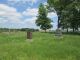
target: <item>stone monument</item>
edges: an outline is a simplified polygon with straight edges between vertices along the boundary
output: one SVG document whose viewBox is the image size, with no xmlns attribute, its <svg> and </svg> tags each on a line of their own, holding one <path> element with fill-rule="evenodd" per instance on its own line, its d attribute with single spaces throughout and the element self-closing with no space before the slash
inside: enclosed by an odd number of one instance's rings
<svg viewBox="0 0 80 60">
<path fill-rule="evenodd" d="M 62 31 L 59 27 L 57 30 L 56 28 L 55 36 L 58 37 L 62 37 Z"/>
</svg>

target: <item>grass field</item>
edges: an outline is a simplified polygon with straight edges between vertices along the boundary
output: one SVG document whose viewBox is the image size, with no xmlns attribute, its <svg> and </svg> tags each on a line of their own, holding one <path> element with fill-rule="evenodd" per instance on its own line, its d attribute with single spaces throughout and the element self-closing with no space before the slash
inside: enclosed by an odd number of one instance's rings
<svg viewBox="0 0 80 60">
<path fill-rule="evenodd" d="M 0 60 L 80 60 L 80 36 L 78 35 L 71 35 L 67 34 L 67 35 L 64 34 L 62 39 L 57 39 L 59 38 L 54 37 L 54 34 L 46 33 L 34 32 L 33 35 L 33 42 L 31 42 L 27 41 L 26 37 L 26 33 L 24 32 L 16 32 L 18 33 L 13 33 L 9 34 L 5 33 L 0 33 Z"/>
</svg>

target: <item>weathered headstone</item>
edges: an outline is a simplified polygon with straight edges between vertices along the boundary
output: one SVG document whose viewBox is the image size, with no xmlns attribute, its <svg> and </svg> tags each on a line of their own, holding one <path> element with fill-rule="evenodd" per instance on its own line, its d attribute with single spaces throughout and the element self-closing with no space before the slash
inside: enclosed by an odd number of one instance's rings
<svg viewBox="0 0 80 60">
<path fill-rule="evenodd" d="M 29 32 L 28 30 L 27 35 L 27 39 L 32 39 L 32 32 Z"/>
<path fill-rule="evenodd" d="M 55 36 L 60 37 L 62 37 L 62 33 L 61 29 L 57 28 L 59 29 L 56 29 Z"/>
</svg>

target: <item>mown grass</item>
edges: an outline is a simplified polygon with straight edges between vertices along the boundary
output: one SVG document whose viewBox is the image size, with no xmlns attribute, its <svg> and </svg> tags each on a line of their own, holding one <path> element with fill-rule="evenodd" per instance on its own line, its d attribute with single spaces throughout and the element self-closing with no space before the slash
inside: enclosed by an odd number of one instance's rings
<svg viewBox="0 0 80 60">
<path fill-rule="evenodd" d="M 62 39 L 57 39 L 59 38 L 54 37 L 54 34 L 47 33 L 35 32 L 33 34 L 33 42 L 29 42 L 26 38 L 26 33 L 24 32 L 18 32 L 14 33 L 9 33 L 11 34 L 4 33 L 0 33 L 0 60 L 80 60 L 80 36 L 78 35 L 71 35 L 67 34 L 67 35 L 64 34 Z"/>
</svg>

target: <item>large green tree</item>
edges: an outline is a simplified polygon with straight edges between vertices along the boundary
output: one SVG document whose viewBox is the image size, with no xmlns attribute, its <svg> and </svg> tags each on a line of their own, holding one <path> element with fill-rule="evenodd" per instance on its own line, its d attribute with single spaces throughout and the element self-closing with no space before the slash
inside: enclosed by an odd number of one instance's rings
<svg viewBox="0 0 80 60">
<path fill-rule="evenodd" d="M 72 3 L 72 0 L 48 0 L 49 8 L 54 8 L 58 16 L 58 29 L 61 25 L 61 18 L 62 12 L 65 8 L 65 7 L 71 3 Z"/>
<path fill-rule="evenodd" d="M 48 12 L 45 6 L 41 3 L 39 7 L 39 9 L 38 13 L 39 13 L 37 17 L 36 24 L 36 25 L 40 27 L 40 29 L 45 30 L 46 33 L 46 30 L 51 28 L 52 27 L 51 22 L 52 22 L 50 18 L 49 20 L 48 16 L 47 18 Z"/>
<path fill-rule="evenodd" d="M 62 22 L 61 23 L 66 23 L 70 25 L 68 27 L 72 28 L 73 29 L 73 33 L 74 31 L 77 30 L 77 32 L 79 27 L 80 27 L 80 7 L 79 6 L 80 5 L 80 2 L 78 0 L 74 0 L 72 3 L 66 6 L 66 8 L 63 11 L 62 13 L 64 13 L 62 14 L 62 17 L 66 17 L 61 19 Z M 63 25 L 61 25 L 65 27 L 66 24 Z M 68 19 L 66 20 L 66 18 Z M 67 21 L 67 22 L 66 22 Z"/>
<path fill-rule="evenodd" d="M 73 31 L 74 33 L 74 30 L 78 30 L 78 29 L 80 26 L 80 0 L 48 0 L 49 8 L 53 8 L 54 8 L 58 16 L 58 29 L 59 27 L 68 28 L 69 27 L 73 29 Z M 50 10 L 51 9 L 49 9 L 49 10 Z M 52 10 L 51 11 L 52 13 Z"/>
<path fill-rule="evenodd" d="M 69 19 L 70 15 L 69 17 L 69 11 L 63 11 L 62 14 L 61 21 L 61 25 L 62 29 L 67 29 L 67 33 L 68 31 L 69 26 L 70 28 L 70 21 L 69 23 L 70 17 Z"/>
</svg>

